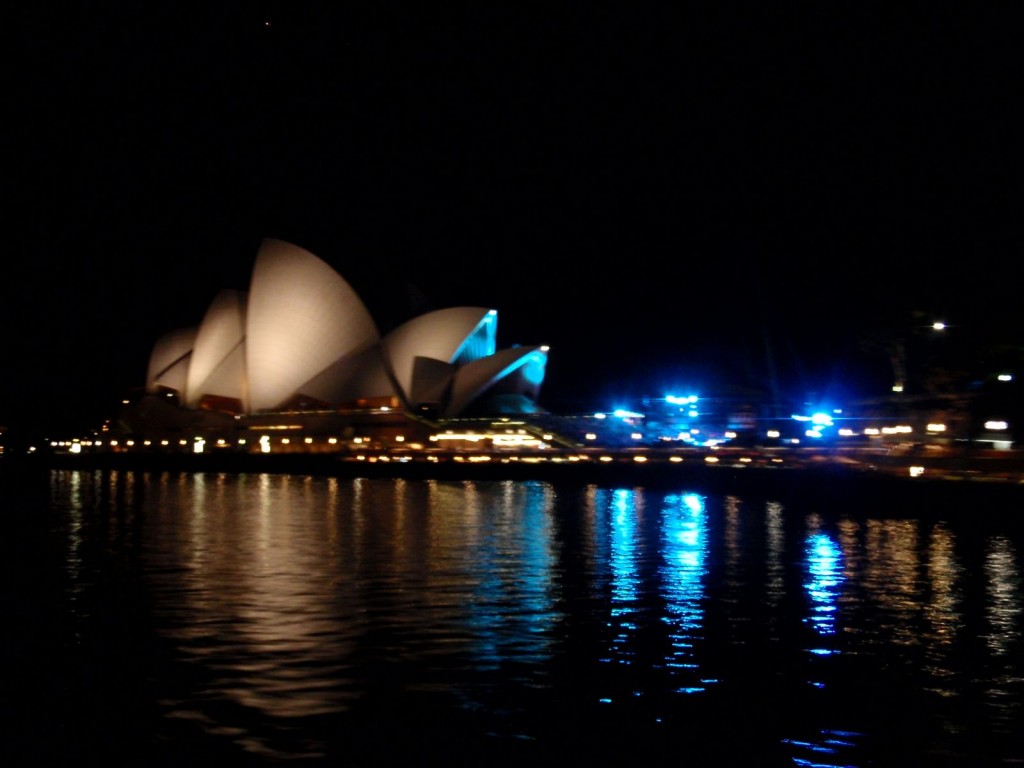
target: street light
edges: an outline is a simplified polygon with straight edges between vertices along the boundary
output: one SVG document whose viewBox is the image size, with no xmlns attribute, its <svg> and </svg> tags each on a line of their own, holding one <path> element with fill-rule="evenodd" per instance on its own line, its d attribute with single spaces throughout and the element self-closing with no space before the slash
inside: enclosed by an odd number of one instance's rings
<svg viewBox="0 0 1024 768">
<path fill-rule="evenodd" d="M 908 357 L 907 348 L 910 338 L 897 338 L 892 343 L 890 349 L 890 361 L 892 365 L 894 377 L 894 383 L 891 390 L 896 393 L 901 393 L 905 391 L 908 377 Z M 949 327 L 944 321 L 936 320 L 928 326 L 919 325 L 911 328 L 911 334 L 920 337 L 923 328 L 927 327 L 937 334 L 943 334 Z"/>
</svg>

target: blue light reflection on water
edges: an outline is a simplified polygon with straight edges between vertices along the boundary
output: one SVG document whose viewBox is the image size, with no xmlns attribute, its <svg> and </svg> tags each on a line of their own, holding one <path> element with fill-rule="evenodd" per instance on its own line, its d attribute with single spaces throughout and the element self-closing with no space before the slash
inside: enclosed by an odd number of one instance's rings
<svg viewBox="0 0 1024 768">
<path fill-rule="evenodd" d="M 629 700 L 632 706 L 645 699 L 652 721 L 661 722 L 665 705 L 660 703 L 663 694 L 691 694 L 703 691 L 710 681 L 702 678 L 698 645 L 701 639 L 707 548 L 707 525 L 703 498 L 695 493 L 670 494 L 662 497 L 636 489 L 617 489 L 596 494 L 596 503 L 603 514 L 597 518 L 606 522 L 607 534 L 610 606 L 608 614 L 609 646 L 601 662 L 618 669 L 618 674 L 609 674 L 606 689 L 599 694 L 599 701 L 606 705 Z M 661 527 L 657 539 L 647 536 L 652 525 Z M 660 658 L 653 656 L 654 649 L 665 648 Z M 648 507 L 655 500 L 661 500 L 657 508 Z M 659 621 L 663 630 L 651 621 Z"/>
<path fill-rule="evenodd" d="M 840 622 L 839 608 L 843 582 L 844 560 L 841 547 L 831 535 L 820 529 L 820 521 L 817 516 L 811 516 L 803 547 L 805 574 L 803 584 L 809 611 L 802 621 L 813 629 L 815 640 L 808 649 L 812 663 L 809 668 L 809 686 L 814 689 L 811 700 L 825 695 L 828 684 L 824 681 L 824 677 L 835 678 L 830 669 L 820 666 L 835 663 L 827 659 L 841 653 L 836 637 Z M 856 749 L 863 741 L 864 734 L 856 730 L 835 728 L 834 723 L 811 731 L 800 738 L 783 738 L 781 743 L 792 750 L 793 764 L 810 768 L 857 768 L 863 763 L 856 756 Z M 819 706 L 824 707 L 826 699 L 821 699 Z"/>
<path fill-rule="evenodd" d="M 842 557 L 840 549 L 830 536 L 821 531 L 808 535 L 805 547 L 805 555 L 807 563 L 808 577 L 805 587 L 811 601 L 811 614 L 804 620 L 810 623 L 818 634 L 824 637 L 836 635 L 837 614 L 839 602 L 839 591 L 842 581 Z M 814 654 L 825 655 L 836 652 L 836 649 L 820 647 L 810 650 Z"/>
<path fill-rule="evenodd" d="M 467 553 L 479 577 L 472 600 L 468 602 L 469 615 L 466 619 L 476 638 L 477 667 L 482 670 L 499 669 L 510 656 L 528 665 L 541 665 L 548 659 L 552 628 L 556 619 L 552 590 L 553 560 L 551 534 L 552 525 L 551 510 L 553 490 L 541 484 L 515 484 L 508 482 L 503 485 L 501 495 L 481 500 L 477 495 L 476 504 L 487 504 L 488 509 L 473 509 L 478 529 L 473 550 Z"/>
<path fill-rule="evenodd" d="M 857 747 L 857 743 L 864 735 L 859 733 L 832 729 L 821 729 L 808 740 L 792 739 L 783 739 L 783 743 L 792 748 L 794 753 L 792 757 L 793 764 L 807 768 L 858 768 L 860 762 L 844 759 L 843 753 Z"/>
<path fill-rule="evenodd" d="M 637 517 L 642 511 L 642 500 L 636 490 L 617 489 L 613 492 L 610 507 L 611 555 L 610 562 L 613 578 L 612 582 L 613 616 L 628 615 L 633 609 L 638 593 L 640 579 L 637 569 L 637 553 L 640 545 L 636 539 L 638 527 Z"/>
<path fill-rule="evenodd" d="M 640 576 L 638 559 L 641 551 L 641 543 L 638 539 L 639 519 L 643 512 L 643 494 L 634 489 L 616 489 L 610 492 L 601 491 L 596 494 L 595 502 L 597 506 L 599 526 L 606 521 L 609 552 L 607 556 L 610 579 L 610 600 L 608 626 L 611 633 L 607 656 L 601 659 L 603 663 L 628 666 L 635 663 L 637 654 L 634 637 L 638 633 L 642 581 Z M 613 703 L 614 694 L 605 693 L 599 698 L 602 703 Z M 603 531 L 599 531 L 599 537 L 604 538 Z"/>
<path fill-rule="evenodd" d="M 700 676 L 700 661 L 696 646 L 702 638 L 701 632 L 703 623 L 704 579 L 707 573 L 707 525 L 705 515 L 704 499 L 695 493 L 666 495 L 661 515 L 663 564 L 660 572 L 665 601 L 665 613 L 662 620 L 669 626 L 670 651 L 665 664 L 681 678 L 677 692 L 690 694 L 703 691 L 708 682 Z"/>
</svg>

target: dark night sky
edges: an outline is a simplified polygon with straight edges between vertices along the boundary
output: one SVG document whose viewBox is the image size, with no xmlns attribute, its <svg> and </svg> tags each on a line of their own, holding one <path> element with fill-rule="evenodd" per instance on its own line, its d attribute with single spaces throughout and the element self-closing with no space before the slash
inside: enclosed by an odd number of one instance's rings
<svg viewBox="0 0 1024 768">
<path fill-rule="evenodd" d="M 15 424 L 33 412 L 46 412 L 45 424 L 94 424 L 127 389 L 143 384 L 150 346 L 166 330 L 197 323 L 219 288 L 245 288 L 261 237 L 289 239 L 331 263 L 366 300 L 383 330 L 425 309 L 476 304 L 499 309 L 499 344 L 551 344 L 543 402 L 561 411 L 624 392 L 698 382 L 705 377 L 752 386 L 764 384 L 766 338 L 783 384 L 796 395 L 875 388 L 886 361 L 859 352 L 858 336 L 874 322 L 913 309 L 934 312 L 963 329 L 1018 333 L 1021 148 L 1019 27 L 990 4 L 701 3 L 531 4 L 296 3 L 108 4 L 81 10 L 36 5 L 7 17 L 9 173 L 3 376 L 0 423 Z"/>
</svg>

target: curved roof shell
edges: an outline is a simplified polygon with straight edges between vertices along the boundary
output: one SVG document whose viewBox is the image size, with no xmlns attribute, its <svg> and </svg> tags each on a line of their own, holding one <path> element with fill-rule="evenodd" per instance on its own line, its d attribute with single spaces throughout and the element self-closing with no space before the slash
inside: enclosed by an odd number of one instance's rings
<svg viewBox="0 0 1024 768">
<path fill-rule="evenodd" d="M 544 346 L 505 348 L 489 356 L 472 362 L 459 368 L 455 373 L 450 399 L 444 413 L 447 418 L 457 417 L 474 401 L 502 380 L 514 375 L 518 378 L 517 389 L 535 397 L 545 373 L 547 360 L 547 351 Z"/>
<path fill-rule="evenodd" d="M 423 365 L 421 359 L 453 365 L 471 362 L 495 353 L 496 344 L 497 312 L 491 309 L 476 307 L 455 307 L 434 311 L 415 317 L 389 333 L 382 341 L 385 362 L 393 377 L 407 406 L 434 399 L 428 394 L 438 390 L 437 366 Z M 417 382 L 417 372 L 430 368 L 430 373 L 422 373 Z"/>
<path fill-rule="evenodd" d="M 247 379 L 249 386 L 249 409 L 255 411 L 275 409 L 299 392 L 299 387 L 342 358 L 361 352 L 376 343 L 380 337 L 375 323 L 361 300 L 352 288 L 333 268 L 311 253 L 284 241 L 264 239 L 259 250 L 251 279 L 246 324 Z"/>
<path fill-rule="evenodd" d="M 244 343 L 245 337 L 245 307 L 246 293 L 234 290 L 223 290 L 215 298 L 206 313 L 196 336 L 189 365 L 185 390 L 185 404 L 193 409 L 198 406 L 203 396 L 211 395 L 236 399 L 246 406 Z"/>
<path fill-rule="evenodd" d="M 388 398 L 400 396 L 383 363 L 380 344 L 378 344 L 339 360 L 308 381 L 299 386 L 298 393 L 309 398 L 331 405 L 351 403 L 364 398 Z"/>
<path fill-rule="evenodd" d="M 197 326 L 173 330 L 160 337 L 154 345 L 149 359 L 145 391 L 154 392 L 160 387 L 169 387 L 184 393 L 189 362 L 198 330 Z"/>
</svg>

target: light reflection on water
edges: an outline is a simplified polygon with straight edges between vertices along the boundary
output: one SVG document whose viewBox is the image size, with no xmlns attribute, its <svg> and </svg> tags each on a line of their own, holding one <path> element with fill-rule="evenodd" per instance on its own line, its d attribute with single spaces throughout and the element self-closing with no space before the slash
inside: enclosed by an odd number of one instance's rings
<svg viewBox="0 0 1024 768">
<path fill-rule="evenodd" d="M 680 678 L 679 693 L 699 693 L 712 681 L 701 676 L 699 645 L 702 640 L 704 601 L 704 579 L 706 575 L 707 531 L 703 498 L 696 493 L 665 496 L 662 514 L 662 553 L 663 563 L 661 577 L 664 587 L 665 609 L 662 621 L 668 625 L 671 646 L 666 662 L 667 668 Z"/>
<path fill-rule="evenodd" d="M 642 551 L 642 543 L 637 537 L 643 511 L 642 498 L 633 490 L 620 489 L 607 494 L 603 492 L 599 493 L 596 500 L 601 507 L 607 506 L 608 529 L 610 536 L 610 553 L 608 557 L 611 575 L 611 594 L 609 627 L 614 631 L 607 661 L 613 663 L 629 665 L 634 662 L 636 650 L 632 644 L 633 636 L 639 631 L 642 607 L 640 600 L 643 583 L 640 576 L 640 565 L 638 561 Z M 606 697 L 601 700 L 607 704 L 612 701 L 612 697 Z"/>
<path fill-rule="evenodd" d="M 49 500 L 63 544 L 67 608 L 84 663 L 129 610 L 139 628 L 134 653 L 146 676 L 145 693 L 127 685 L 121 696 L 152 697 L 151 743 L 205 738 L 241 753 L 318 760 L 347 755 L 359 743 L 363 762 L 418 739 L 449 749 L 469 736 L 500 753 L 511 743 L 554 749 L 582 737 L 606 758 L 615 755 L 616 731 L 656 743 L 682 738 L 711 764 L 725 764 L 745 746 L 760 749 L 760 764 L 882 765 L 914 758 L 949 766 L 1024 758 L 1018 737 L 1023 699 L 1021 530 L 1011 527 L 987 532 L 960 520 L 794 508 L 782 501 L 627 488 L 565 487 L 539 482 L 458 482 L 316 478 L 297 476 L 54 471 Z M 736 722 L 744 722 L 744 745 L 735 737 Z M 402 718 L 420 718 L 422 726 L 402 725 Z"/>
<path fill-rule="evenodd" d="M 837 630 L 836 623 L 842 577 L 842 557 L 840 549 L 828 534 L 820 532 L 813 532 L 808 535 L 805 546 L 808 576 L 805 586 L 811 601 L 811 614 L 804 620 L 809 622 L 818 634 L 824 637 L 836 634 Z M 827 655 L 833 651 L 827 647 L 813 648 L 811 652 L 820 655 Z"/>
</svg>

